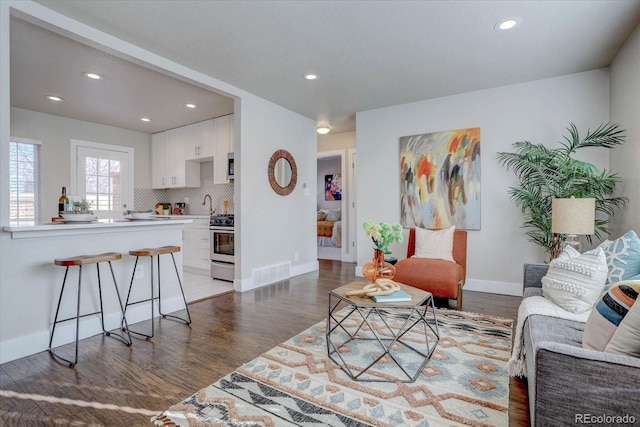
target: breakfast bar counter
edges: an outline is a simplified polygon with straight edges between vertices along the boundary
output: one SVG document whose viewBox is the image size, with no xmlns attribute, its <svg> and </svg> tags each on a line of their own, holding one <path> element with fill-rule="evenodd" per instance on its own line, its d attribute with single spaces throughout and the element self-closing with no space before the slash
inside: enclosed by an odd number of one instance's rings
<svg viewBox="0 0 640 427">
<path fill-rule="evenodd" d="M 193 220 L 173 217 L 171 218 L 160 218 L 134 221 L 125 219 L 101 219 L 96 221 L 86 222 L 62 222 L 32 223 L 28 222 L 20 224 L 7 226 L 2 227 L 3 231 L 7 231 L 11 233 L 11 239 L 21 239 L 37 237 L 49 237 L 61 235 L 68 236 L 83 234 L 108 233 L 115 231 L 123 231 L 122 228 L 129 231 L 133 228 L 142 228 L 152 227 L 156 228 L 160 226 L 173 228 L 177 226 L 180 228 L 186 224 L 193 222 Z"/>
<path fill-rule="evenodd" d="M 0 248 L 3 252 L 1 269 L 0 294 L 3 301 L 3 309 L 0 313 L 0 363 L 47 350 L 51 324 L 54 318 L 57 300 L 63 280 L 65 268 L 54 265 L 54 259 L 114 252 L 122 253 L 122 258 L 112 263 L 120 295 L 127 295 L 133 272 L 135 257 L 129 255 L 129 251 L 152 247 L 169 246 L 182 246 L 183 228 L 192 219 L 174 218 L 167 219 L 139 220 L 100 220 L 88 223 L 46 223 L 3 226 L 0 235 Z M 168 313 L 183 309 L 184 305 L 172 262 L 170 257 L 161 261 L 162 283 L 162 309 Z M 103 298 L 106 330 L 118 329 L 121 321 L 117 298 L 112 286 L 112 279 L 107 267 L 99 272 L 103 282 Z M 82 289 L 82 306 L 89 311 L 99 306 L 96 267 L 88 266 L 83 270 Z M 133 301 L 147 299 L 150 292 L 150 266 L 148 260 L 140 261 L 137 266 L 133 290 L 131 297 Z M 89 316 L 82 319 L 80 325 L 80 339 L 102 333 L 99 316 Z M 150 319 L 150 303 L 141 303 L 127 310 L 127 319 L 130 324 Z M 62 325 L 56 329 L 56 339 L 60 343 L 73 342 L 75 338 L 74 325 Z M 73 292 L 69 292 L 69 298 L 62 298 L 61 314 L 75 313 L 76 302 L 72 296 Z M 69 272 L 68 287 L 77 288 L 77 269 Z M 175 258 L 180 275 L 182 275 L 182 252 L 176 252 Z M 131 351 L 140 343 L 135 339 Z"/>
</svg>

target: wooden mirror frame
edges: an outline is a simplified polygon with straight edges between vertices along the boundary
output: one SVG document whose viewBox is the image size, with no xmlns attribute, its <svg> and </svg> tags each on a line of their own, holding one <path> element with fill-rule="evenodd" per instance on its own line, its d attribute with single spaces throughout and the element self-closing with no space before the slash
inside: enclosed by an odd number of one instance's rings
<svg viewBox="0 0 640 427">
<path fill-rule="evenodd" d="M 275 151 L 271 158 L 268 167 L 268 177 L 270 185 L 277 194 L 284 196 L 290 194 L 294 189 L 297 183 L 297 168 L 296 163 L 292 155 L 287 150 L 282 149 Z M 279 185 L 275 177 L 275 166 L 278 160 L 283 159 L 288 161 L 291 167 L 291 179 L 288 185 L 284 187 Z"/>
</svg>

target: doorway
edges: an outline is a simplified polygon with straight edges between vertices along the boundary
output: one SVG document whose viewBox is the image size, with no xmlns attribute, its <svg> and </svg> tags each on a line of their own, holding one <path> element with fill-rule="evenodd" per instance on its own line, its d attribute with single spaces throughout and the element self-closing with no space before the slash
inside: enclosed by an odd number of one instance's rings
<svg viewBox="0 0 640 427">
<path fill-rule="evenodd" d="M 318 259 L 326 259 L 344 261 L 352 261 L 354 253 L 349 243 L 351 239 L 349 202 L 351 189 L 349 172 L 346 167 L 347 162 L 345 150 L 335 150 L 317 153 L 317 212 L 318 216 L 317 239 L 317 253 Z"/>
</svg>

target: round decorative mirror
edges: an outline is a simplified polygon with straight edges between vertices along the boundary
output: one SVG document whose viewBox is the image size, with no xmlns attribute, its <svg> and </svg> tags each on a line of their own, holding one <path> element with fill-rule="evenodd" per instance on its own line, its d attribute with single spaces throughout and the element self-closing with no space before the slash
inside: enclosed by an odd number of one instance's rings
<svg viewBox="0 0 640 427">
<path fill-rule="evenodd" d="M 297 167 L 294 158 L 287 150 L 282 149 L 276 151 L 271 157 L 268 168 L 268 178 L 271 186 L 275 192 L 283 196 L 291 193 L 295 188 L 297 181 Z"/>
</svg>

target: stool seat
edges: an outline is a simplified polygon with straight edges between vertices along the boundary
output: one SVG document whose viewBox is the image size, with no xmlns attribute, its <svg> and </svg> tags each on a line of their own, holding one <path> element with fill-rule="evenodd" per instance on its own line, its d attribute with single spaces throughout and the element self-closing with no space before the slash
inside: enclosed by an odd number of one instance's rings
<svg viewBox="0 0 640 427">
<path fill-rule="evenodd" d="M 151 256 L 178 252 L 182 249 L 178 246 L 162 246 L 164 247 L 152 248 L 147 248 L 129 251 L 129 254 L 133 256 Z"/>
<path fill-rule="evenodd" d="M 55 265 L 62 266 L 71 266 L 93 264 L 103 262 L 107 262 L 111 261 L 120 260 L 122 257 L 121 253 L 110 252 L 101 254 L 93 255 L 83 255 L 67 258 L 54 260 Z"/>
</svg>

